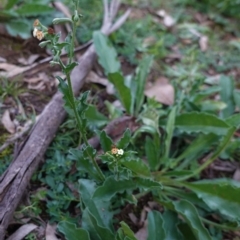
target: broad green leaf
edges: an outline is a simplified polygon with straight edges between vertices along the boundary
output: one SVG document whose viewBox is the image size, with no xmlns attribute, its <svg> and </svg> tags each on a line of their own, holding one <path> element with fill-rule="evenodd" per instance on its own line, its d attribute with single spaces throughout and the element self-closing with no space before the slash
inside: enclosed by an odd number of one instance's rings
<svg viewBox="0 0 240 240">
<path fill-rule="evenodd" d="M 93 195 L 94 200 L 95 199 L 101 199 L 107 201 L 108 201 L 114 196 L 118 193 L 121 193 L 127 190 L 132 190 L 138 188 L 142 188 L 150 190 L 150 189 L 155 188 L 161 188 L 161 184 L 157 182 L 148 179 L 136 178 L 127 180 L 123 180 L 117 181 L 113 176 L 109 176 L 105 181 L 102 186 L 98 187 Z"/>
<path fill-rule="evenodd" d="M 80 186 L 79 190 L 81 198 L 86 208 L 87 206 L 89 211 L 94 216 L 96 220 L 98 225 L 102 227 L 106 227 L 110 230 L 113 228 L 112 225 L 113 212 L 111 211 L 110 213 L 109 208 L 110 202 L 100 200 L 96 200 L 92 198 L 93 194 L 94 193 L 96 189 L 96 185 L 93 181 L 85 179 L 80 179 L 79 182 Z"/>
<path fill-rule="evenodd" d="M 92 162 L 89 158 L 85 158 L 82 151 L 77 149 L 72 149 L 68 152 L 70 152 L 69 158 L 75 160 L 76 160 L 76 166 L 78 171 L 80 171 L 84 172 L 88 174 L 94 179 L 99 182 L 101 179 L 97 171 Z"/>
<path fill-rule="evenodd" d="M 162 215 L 163 222 L 162 226 L 165 232 L 165 236 L 164 240 L 174 240 L 172 239 L 180 240 L 184 240 L 180 232 L 177 227 L 180 221 L 178 218 L 177 213 L 174 212 L 169 210 L 165 210 L 163 214 Z"/>
<path fill-rule="evenodd" d="M 184 131 L 189 133 L 196 132 L 202 132 L 206 134 L 209 133 L 213 133 L 217 135 L 223 135 L 227 134 L 229 127 L 229 126 L 225 121 L 220 119 L 213 115 L 205 113 L 196 112 L 192 112 L 190 113 L 186 113 L 179 115 L 181 116 L 176 117 L 175 125 L 179 130 Z"/>
<path fill-rule="evenodd" d="M 199 198 L 203 200 L 212 210 L 217 211 L 229 218 L 233 220 L 240 221 L 240 183 L 236 181 L 229 179 L 216 179 L 214 180 L 203 180 L 192 183 L 185 183 L 184 185 L 191 190 L 197 194 Z"/>
<path fill-rule="evenodd" d="M 166 202 L 160 201 L 164 206 L 171 210 L 175 211 L 182 216 L 187 223 L 188 224 L 197 240 L 212 240 L 212 239 L 207 230 L 202 223 L 197 211 L 195 207 L 189 202 L 185 200 L 181 200 L 177 202 Z"/>
<path fill-rule="evenodd" d="M 129 145 L 131 138 L 131 131 L 128 129 L 126 129 L 121 139 L 117 142 L 116 146 L 120 149 L 124 149 L 127 148 L 128 144 Z"/>
<path fill-rule="evenodd" d="M 136 96 L 135 103 L 135 112 L 134 110 L 136 117 L 139 112 L 142 106 L 144 99 L 144 93 L 147 76 L 150 70 L 152 64 L 152 60 L 153 60 L 152 56 L 145 56 L 138 67 L 136 71 L 136 76 L 134 80 L 135 82 L 136 80 L 136 91 L 135 98 Z"/>
<path fill-rule="evenodd" d="M 126 158 L 122 158 L 124 159 L 120 159 L 120 164 L 131 170 L 135 175 L 141 177 L 139 176 L 149 177 L 151 176 L 150 171 L 148 167 L 142 160 L 138 158 L 132 159 Z"/>
<path fill-rule="evenodd" d="M 166 239 L 165 229 L 163 227 L 163 220 L 161 215 L 160 212 L 156 211 L 152 211 L 148 213 L 148 236 L 147 240 L 153 240 Z"/>
<path fill-rule="evenodd" d="M 116 51 L 110 43 L 110 42 L 106 36 L 102 33 L 99 31 L 95 31 L 93 34 L 93 41 L 96 52 L 99 58 L 99 62 L 104 69 L 107 75 L 110 73 L 115 73 L 120 71 L 120 64 L 118 60 L 117 59 L 117 53 Z"/>
<path fill-rule="evenodd" d="M 78 62 L 72 62 L 72 63 L 66 66 L 65 71 L 64 69 L 65 74 L 69 74 L 78 64 Z M 62 45 L 65 45 L 65 43 L 62 43 Z"/>
<path fill-rule="evenodd" d="M 6 6 L 3 8 L 8 9 L 12 9 L 10 8 L 14 7 L 14 5 L 16 5 L 18 1 L 19 0 L 8 0 Z"/>
<path fill-rule="evenodd" d="M 39 15 L 48 14 L 54 11 L 55 10 L 51 7 L 47 5 L 38 4 L 32 3 L 28 3 L 30 4 L 25 4 L 19 7 L 16 11 L 19 15 L 26 16 L 35 16 Z"/>
<path fill-rule="evenodd" d="M 189 239 L 193 240 L 197 240 L 197 238 L 196 238 L 191 230 L 190 226 L 186 223 L 185 223 L 181 222 L 183 223 L 178 224 L 178 228 L 182 235 L 184 239 L 185 240 L 189 240 Z M 176 239 L 178 239 L 177 237 Z"/>
<path fill-rule="evenodd" d="M 231 115 L 234 111 L 234 101 L 233 97 L 234 83 L 233 79 L 227 76 L 223 75 L 220 78 L 220 83 L 221 89 L 220 94 L 221 100 L 227 104 L 227 106 L 226 108 L 222 110 L 221 115 L 225 118 Z"/>
<path fill-rule="evenodd" d="M 119 96 L 121 102 L 125 108 L 128 114 L 129 113 L 130 115 L 131 111 L 131 106 L 132 98 L 130 89 L 125 85 L 123 76 L 118 72 L 114 72 L 116 73 L 109 73 L 108 76 L 109 81 L 114 85 L 116 89 Z"/>
<path fill-rule="evenodd" d="M 146 151 L 147 160 L 151 170 L 155 170 L 156 171 L 159 167 L 160 162 L 159 159 L 159 151 L 158 147 L 160 146 L 156 146 L 154 141 L 148 136 L 147 135 L 145 142 L 145 153 Z"/>
<path fill-rule="evenodd" d="M 106 124 L 108 123 L 108 118 L 106 117 L 97 110 L 96 106 L 92 105 L 88 105 L 88 108 L 85 113 L 85 118 L 86 116 L 88 126 L 92 127 L 96 127 L 98 128 L 102 127 Z"/>
<path fill-rule="evenodd" d="M 90 238 L 89 234 L 86 230 L 81 228 L 77 228 L 75 224 L 65 221 L 61 221 L 58 225 L 57 227 L 59 231 L 63 233 L 66 239 L 67 240 L 77 240 L 81 239 L 82 240 L 90 240 Z"/>
<path fill-rule="evenodd" d="M 112 139 L 107 135 L 105 131 L 101 131 L 100 136 L 99 134 L 100 139 L 100 143 L 103 151 L 105 152 L 110 151 L 113 144 Z"/>
<path fill-rule="evenodd" d="M 167 137 L 165 141 L 165 151 L 164 158 L 168 159 L 167 158 L 169 157 L 169 153 L 171 145 L 172 137 L 174 129 L 175 121 L 176 111 L 176 107 L 173 107 L 169 115 L 167 123 L 166 128 Z"/>
<path fill-rule="evenodd" d="M 235 114 L 231 116 L 230 116 L 226 119 L 225 120 L 228 125 L 238 128 L 240 127 L 240 113 L 236 113 L 238 114 Z"/>
<path fill-rule="evenodd" d="M 92 214 L 91 213 L 87 207 L 83 212 L 82 221 L 82 227 L 88 231 L 90 235 L 91 239 L 97 240 L 110 239 L 114 239 L 114 235 L 113 234 L 109 228 L 99 226 L 99 225 L 94 215 Z"/>
<path fill-rule="evenodd" d="M 24 39 L 29 38 L 31 29 L 32 28 L 28 21 L 26 19 L 22 19 L 18 18 L 20 19 L 14 20 L 14 19 L 6 23 L 6 28 L 9 34 L 13 35 L 11 36 L 16 36 L 18 35 Z"/>
</svg>

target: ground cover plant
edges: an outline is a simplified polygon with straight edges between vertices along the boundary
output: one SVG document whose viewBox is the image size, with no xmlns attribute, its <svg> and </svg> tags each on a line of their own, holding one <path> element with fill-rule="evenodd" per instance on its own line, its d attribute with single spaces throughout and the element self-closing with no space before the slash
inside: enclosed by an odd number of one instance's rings
<svg viewBox="0 0 240 240">
<path fill-rule="evenodd" d="M 240 116 L 240 97 L 238 73 L 238 52 L 237 28 L 235 33 L 222 32 L 229 26 L 212 21 L 210 25 L 206 24 L 211 18 L 197 12 L 199 7 L 189 0 L 182 4 L 177 1 L 166 4 L 150 1 L 124 2 L 123 8 L 129 5 L 133 7 L 131 19 L 118 31 L 107 37 L 100 31 L 86 27 L 83 37 L 78 29 L 79 22 L 84 22 L 84 11 L 79 12 L 81 1 L 72 0 L 72 17 L 55 18 L 50 29 L 41 19 L 35 21 L 33 34 L 40 42 L 40 47 L 47 48 L 54 54 L 50 65 L 60 66 L 62 72 L 56 77 L 59 83 L 58 88 L 63 94 L 65 110 L 69 114 L 46 153 L 44 162 L 32 178 L 27 204 L 22 203 L 15 213 L 15 219 L 23 224 L 24 219 L 29 218 L 36 224 L 43 225 L 49 220 L 46 229 L 51 229 L 52 224 L 57 223 L 56 234 L 47 232 L 44 237 L 36 229 L 24 239 L 41 239 L 49 237 L 64 239 L 166 239 L 239 239 L 240 195 L 239 170 L 240 143 L 239 138 Z M 77 37 L 80 42 L 89 41 L 91 34 L 97 57 L 97 69 L 108 79 L 104 83 L 111 93 L 111 98 L 100 83 L 86 85 L 78 98 L 74 96 L 71 80 L 71 72 L 78 64 L 74 58 L 74 45 Z M 4 79 L 1 83 L 1 102 L 8 105 L 7 98 L 12 98 L 16 102 L 21 102 L 21 90 L 15 94 L 6 90 L 11 88 Z M 51 28 L 62 24 L 71 24 L 71 31 L 63 41 L 59 42 L 61 35 Z M 10 161 L 9 147 L 2 152 L 3 165 L 1 170 L 3 173 Z M 228 19 L 214 8 L 203 4 L 209 11 L 225 21 L 234 21 Z M 60 56 L 64 49 L 68 57 L 67 61 Z M 115 125 L 113 132 L 107 130 L 113 121 Z M 92 139 L 98 139 L 99 147 L 93 143 Z M 232 38 L 227 42 L 223 37 Z M 190 5 L 197 8 L 186 8 Z M 154 12 L 154 7 L 160 10 Z"/>
</svg>

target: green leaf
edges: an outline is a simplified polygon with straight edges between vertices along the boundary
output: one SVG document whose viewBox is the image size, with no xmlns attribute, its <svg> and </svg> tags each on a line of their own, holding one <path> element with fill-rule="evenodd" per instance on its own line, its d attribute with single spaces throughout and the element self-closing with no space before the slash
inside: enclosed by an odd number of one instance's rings
<svg viewBox="0 0 240 240">
<path fill-rule="evenodd" d="M 6 6 L 3 8 L 8 9 L 12 9 L 10 8 L 14 7 L 14 5 L 16 5 L 18 1 L 19 0 L 8 0 Z"/>
<path fill-rule="evenodd" d="M 6 28 L 9 34 L 13 35 L 11 36 L 16 36 L 18 35 L 23 38 L 25 39 L 30 37 L 31 26 L 27 20 L 25 19 L 19 19 L 17 20 L 12 20 L 6 23 Z"/>
<path fill-rule="evenodd" d="M 132 100 L 131 93 L 130 89 L 125 85 L 123 76 L 118 72 L 114 72 L 116 73 L 109 73 L 108 76 L 109 81 L 114 85 L 116 89 L 119 96 L 121 102 L 125 108 L 128 114 L 129 113 L 130 115 L 131 111 L 131 104 Z"/>
<path fill-rule="evenodd" d="M 124 158 L 119 160 L 120 164 L 131 170 L 136 176 L 140 176 L 149 177 L 151 176 L 150 171 L 148 167 L 142 160 L 138 158 L 134 159 L 133 159 Z"/>
<path fill-rule="evenodd" d="M 58 225 L 57 227 L 60 232 L 62 232 L 67 240 L 80 240 L 78 239 L 85 240 L 90 240 L 90 238 L 89 234 L 86 230 L 81 228 L 77 228 L 75 224 L 65 221 L 61 221 Z"/>
<path fill-rule="evenodd" d="M 165 231 L 163 227 L 163 220 L 161 215 L 160 212 L 154 211 L 152 211 L 148 213 L 148 236 L 147 240 L 153 240 L 166 239 L 166 236 Z"/>
<path fill-rule="evenodd" d="M 117 59 L 117 53 L 115 49 L 113 48 L 108 39 L 104 34 L 99 31 L 95 31 L 93 34 L 93 41 L 95 48 L 97 54 L 99 58 L 99 62 L 106 72 L 106 76 L 107 75 L 110 73 L 115 73 L 120 71 L 120 64 L 118 60 Z"/>
<path fill-rule="evenodd" d="M 99 134 L 101 147 L 104 152 L 110 151 L 112 147 L 113 143 L 111 138 L 107 135 L 105 131 L 101 131 L 100 136 Z"/>
<path fill-rule="evenodd" d="M 81 197 L 81 199 L 86 207 L 87 207 L 89 211 L 95 218 L 97 222 L 98 226 L 105 227 L 111 230 L 113 229 L 112 222 L 113 215 L 113 211 L 109 212 L 110 202 L 100 200 L 96 200 L 92 198 L 93 194 L 94 193 L 96 189 L 96 185 L 93 181 L 85 179 L 80 179 L 79 182 L 80 186 L 79 190 Z"/>
<path fill-rule="evenodd" d="M 165 141 L 165 151 L 164 158 L 166 158 L 166 160 L 169 156 L 170 149 L 171 145 L 172 137 L 174 129 L 175 121 L 176 111 L 176 107 L 177 106 L 173 107 L 169 115 L 167 123 L 166 128 L 167 137 Z"/>
<path fill-rule="evenodd" d="M 92 214 L 91 213 L 87 207 L 83 212 L 82 221 L 82 227 L 85 229 L 87 229 L 90 235 L 91 239 L 97 240 L 110 239 L 114 239 L 114 235 L 113 234 L 110 230 L 109 228 L 99 226 L 99 225 L 94 215 Z"/>
<path fill-rule="evenodd" d="M 73 62 L 70 64 L 68 64 L 64 70 L 65 74 L 69 74 L 78 64 L 78 62 Z M 64 42 L 64 44 L 63 47 L 65 44 Z"/>
<path fill-rule="evenodd" d="M 205 152 L 208 151 L 209 147 L 211 147 L 213 143 L 217 141 L 220 138 L 216 135 L 211 133 L 209 134 L 203 134 L 199 135 L 196 139 L 194 139 L 184 151 L 177 159 L 172 161 L 173 162 L 171 166 L 173 168 L 175 168 L 180 161 L 185 160 L 176 168 L 179 170 L 181 170 L 187 167 L 187 165 L 200 156 Z"/>
<path fill-rule="evenodd" d="M 124 133 L 122 137 L 117 143 L 116 145 L 119 149 L 123 149 L 127 148 L 128 144 L 129 145 L 131 138 L 131 131 L 127 128 Z"/>
<path fill-rule="evenodd" d="M 180 130 L 188 133 L 197 132 L 202 132 L 206 134 L 209 133 L 213 133 L 217 135 L 226 135 L 230 126 L 224 121 L 211 114 L 195 112 L 190 112 L 192 113 L 186 113 L 182 114 L 176 118 L 175 126 Z"/>
<path fill-rule="evenodd" d="M 75 160 L 76 160 L 76 164 L 78 172 L 79 171 L 84 172 L 88 174 L 94 179 L 99 182 L 101 179 L 97 171 L 92 162 L 89 158 L 85 158 L 82 151 L 77 149 L 72 149 L 68 152 L 70 152 L 69 158 Z"/>
<path fill-rule="evenodd" d="M 155 142 L 148 136 L 147 135 L 145 142 L 145 153 L 146 151 L 147 160 L 151 170 L 155 171 L 158 170 L 160 162 L 159 160 L 158 147 L 160 146 L 156 146 Z"/>
<path fill-rule="evenodd" d="M 217 211 L 224 215 L 232 220 L 240 221 L 240 183 L 236 181 L 229 179 L 216 179 L 214 180 L 203 180 L 192 183 L 185 183 L 184 185 L 191 190 L 197 194 L 199 198 L 203 200 L 212 210 Z"/>
<path fill-rule="evenodd" d="M 160 201 L 164 206 L 171 210 L 173 210 L 175 211 L 182 216 L 191 229 L 193 233 L 197 240 L 212 240 L 212 239 L 206 228 L 204 226 L 201 220 L 195 207 L 189 202 L 185 200 L 181 200 L 177 202 L 166 202 Z"/>
<path fill-rule="evenodd" d="M 220 94 L 221 100 L 225 102 L 227 105 L 227 107 L 226 108 L 222 110 L 221 114 L 224 118 L 230 116 L 234 111 L 235 106 L 234 105 L 233 93 L 234 87 L 234 83 L 233 79 L 227 76 L 223 75 L 220 78 L 220 83 L 221 89 Z"/>
<path fill-rule="evenodd" d="M 236 105 L 236 107 L 237 105 L 239 109 L 240 107 L 240 91 L 237 89 L 236 88 L 233 92 L 234 101 Z"/>
<path fill-rule="evenodd" d="M 85 113 L 85 118 L 86 116 L 88 126 L 92 127 L 96 127 L 98 128 L 102 127 L 106 124 L 108 123 L 108 118 L 106 117 L 97 110 L 96 106 L 92 105 L 88 105 L 88 107 Z"/>
<path fill-rule="evenodd" d="M 33 3 L 28 3 L 30 4 L 25 4 L 20 6 L 16 11 L 19 15 L 26 16 L 34 16 L 46 14 L 52 13 L 54 9 L 53 8 L 48 6 L 48 5 L 37 4 Z"/>
<path fill-rule="evenodd" d="M 93 196 L 93 198 L 97 199 L 101 199 L 107 201 L 108 201 L 114 196 L 118 193 L 121 193 L 127 190 L 132 190 L 138 188 L 138 187 L 148 189 L 148 190 L 154 188 L 161 188 L 161 184 L 157 182 L 147 179 L 137 178 L 125 180 L 119 180 L 121 181 L 116 180 L 113 176 L 109 176 L 105 181 L 102 186 L 98 187 L 95 192 Z"/>
<path fill-rule="evenodd" d="M 180 221 L 178 218 L 178 215 L 174 212 L 169 210 L 165 210 L 163 214 L 162 215 L 163 222 L 162 226 L 165 232 L 165 236 L 164 240 L 172 240 L 174 239 L 179 240 L 183 240 L 182 234 L 180 232 L 177 227 Z"/>
<path fill-rule="evenodd" d="M 136 116 L 139 112 L 142 106 L 144 99 L 144 93 L 147 76 L 150 70 L 152 64 L 153 58 L 152 56 L 145 56 L 136 70 L 136 76 L 134 80 L 135 82 L 136 80 L 136 87 L 137 85 L 136 91 L 135 98 L 136 96 L 135 105 L 135 114 Z"/>
<path fill-rule="evenodd" d="M 231 116 L 230 116 L 226 119 L 225 120 L 228 125 L 238 128 L 240 127 L 240 113 L 236 113 L 238 114 L 235 114 Z"/>
<path fill-rule="evenodd" d="M 135 237 L 134 233 L 125 222 L 122 221 L 120 222 L 121 228 L 118 229 L 117 236 L 116 240 L 138 240 Z"/>
</svg>

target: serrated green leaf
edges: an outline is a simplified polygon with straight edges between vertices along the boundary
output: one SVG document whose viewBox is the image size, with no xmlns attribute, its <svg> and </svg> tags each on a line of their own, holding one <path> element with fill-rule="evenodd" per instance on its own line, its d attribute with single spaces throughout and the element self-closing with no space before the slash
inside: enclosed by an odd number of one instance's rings
<svg viewBox="0 0 240 240">
<path fill-rule="evenodd" d="M 236 181 L 229 179 L 216 179 L 214 180 L 203 180 L 192 183 L 184 183 L 185 186 L 190 189 L 197 194 L 199 198 L 203 200 L 212 210 L 217 211 L 229 218 L 236 221 L 240 221 L 240 183 Z"/>
<path fill-rule="evenodd" d="M 116 145 L 119 149 L 123 149 L 127 148 L 128 144 L 129 145 L 131 138 L 131 131 L 128 129 L 126 129 L 123 135 L 119 141 L 118 141 Z"/>
<path fill-rule="evenodd" d="M 79 190 L 80 192 L 81 198 L 86 208 L 87 207 L 88 208 L 90 213 L 94 216 L 97 222 L 98 226 L 105 227 L 112 231 L 113 227 L 112 225 L 113 211 L 109 211 L 110 203 L 110 202 L 98 200 L 93 199 L 92 196 L 96 189 L 96 185 L 93 181 L 85 179 L 80 179 L 79 182 L 80 186 Z"/>
<path fill-rule="evenodd" d="M 114 239 L 114 235 L 113 234 L 110 230 L 109 228 L 99 226 L 97 221 L 94 215 L 92 214 L 91 213 L 87 207 L 83 212 L 82 221 L 82 227 L 85 229 L 87 229 L 90 235 L 91 239 L 97 240 L 110 239 Z"/>
<path fill-rule="evenodd" d="M 104 152 L 110 151 L 112 147 L 113 143 L 111 138 L 107 135 L 105 131 L 101 131 L 100 135 L 99 135 L 101 147 Z"/>
<path fill-rule="evenodd" d="M 160 212 L 154 211 L 152 211 L 148 213 L 148 236 L 147 240 L 153 240 L 166 239 L 165 229 L 163 227 L 163 220 L 161 215 Z"/>
<path fill-rule="evenodd" d="M 39 15 L 48 14 L 54 11 L 55 10 L 51 7 L 47 5 L 38 4 L 32 3 L 27 3 L 29 4 L 25 4 L 19 7 L 16 11 L 19 15 L 26 16 L 35 16 Z"/>
<path fill-rule="evenodd" d="M 148 179 L 137 178 L 125 180 L 121 180 L 117 181 L 113 176 L 109 176 L 105 181 L 102 186 L 98 187 L 95 192 L 93 196 L 94 199 L 101 199 L 107 201 L 108 201 L 119 192 L 120 193 L 121 193 L 127 190 L 132 190 L 140 187 L 141 188 L 149 189 L 154 188 L 161 188 L 161 184 Z"/>
<path fill-rule="evenodd" d="M 180 115 L 181 116 L 176 117 L 175 125 L 179 130 L 184 131 L 189 133 L 196 132 L 202 132 L 206 134 L 209 133 L 213 133 L 217 135 L 223 135 L 227 134 L 229 127 L 230 127 L 225 121 L 218 118 L 214 115 L 208 114 L 206 113 L 193 112 L 189 113 L 185 113 Z"/>
<path fill-rule="evenodd" d="M 67 240 L 77 240 L 81 239 L 82 240 L 90 240 L 90 238 L 89 234 L 86 230 L 81 228 L 77 228 L 75 224 L 65 221 L 61 221 L 58 225 L 57 227 L 59 231 L 63 233 L 66 239 Z"/>
<path fill-rule="evenodd" d="M 139 176 L 150 177 L 151 175 L 150 171 L 148 167 L 142 160 L 137 158 L 136 159 L 122 158 L 124 159 L 120 159 L 120 164 L 131 170 L 136 176 Z"/>
<path fill-rule="evenodd" d="M 99 62 L 104 69 L 107 75 L 110 73 L 115 73 L 120 71 L 120 64 L 118 60 L 117 59 L 117 53 L 115 49 L 113 48 L 108 39 L 104 34 L 99 31 L 95 31 L 93 34 L 93 41 L 95 48 L 97 54 L 99 58 Z"/>
<path fill-rule="evenodd" d="M 96 106 L 92 105 L 88 105 L 88 107 L 85 113 L 85 118 L 86 116 L 88 126 L 92 128 L 95 127 L 99 128 L 104 126 L 104 125 L 108 123 L 108 118 L 106 117 L 97 110 Z"/>
<path fill-rule="evenodd" d="M 121 102 L 125 108 L 128 114 L 129 113 L 130 115 L 131 111 L 131 108 L 132 98 L 130 89 L 124 84 L 124 79 L 122 75 L 118 72 L 114 72 L 116 73 L 109 73 L 108 76 L 109 81 L 114 85 L 116 89 L 119 96 Z"/>
</svg>

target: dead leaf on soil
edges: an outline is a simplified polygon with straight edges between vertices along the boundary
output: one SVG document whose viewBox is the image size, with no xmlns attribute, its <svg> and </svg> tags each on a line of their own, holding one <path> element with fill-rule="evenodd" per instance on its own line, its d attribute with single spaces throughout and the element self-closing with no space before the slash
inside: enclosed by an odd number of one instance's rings
<svg viewBox="0 0 240 240">
<path fill-rule="evenodd" d="M 2 63 L 0 63 L 0 76 L 7 77 L 7 78 L 11 78 L 13 76 L 20 74 L 20 73 L 24 72 L 24 70 L 28 67 L 19 67 L 15 65 L 4 62 Z"/>
<path fill-rule="evenodd" d="M 141 229 L 140 228 L 136 234 L 135 232 L 135 237 L 139 240 L 146 240 L 148 236 L 147 225 L 147 220 L 144 225 Z"/>
<path fill-rule="evenodd" d="M 39 54 L 34 54 L 30 55 L 27 59 L 23 57 L 19 58 L 18 61 L 20 63 L 23 65 L 30 65 L 34 63 L 39 57 Z"/>
<path fill-rule="evenodd" d="M 167 79 L 164 77 L 160 77 L 151 87 L 146 90 L 145 91 L 145 95 L 151 98 L 154 98 L 161 103 L 165 104 L 166 105 L 172 105 L 174 102 L 174 89 L 172 85 L 170 83 L 169 85 L 168 79 Z"/>
<path fill-rule="evenodd" d="M 240 182 L 240 168 L 237 168 L 235 172 L 234 171 L 233 179 Z"/>
<path fill-rule="evenodd" d="M 6 130 L 10 133 L 13 134 L 15 133 L 16 127 L 14 123 L 11 119 L 9 110 L 5 110 L 5 112 L 3 114 L 1 121 Z"/>
<path fill-rule="evenodd" d="M 114 88 L 113 84 L 108 81 L 108 79 L 99 77 L 95 72 L 91 71 L 88 75 L 86 79 L 87 82 L 91 82 L 100 84 L 106 87 L 106 90 L 108 94 L 114 94 Z"/>
<path fill-rule="evenodd" d="M 206 50 L 207 52 L 208 46 L 208 37 L 203 35 L 202 35 L 199 40 L 199 44 L 201 51 L 205 52 Z"/>
<path fill-rule="evenodd" d="M 22 226 L 14 233 L 8 238 L 6 239 L 9 240 L 20 240 L 25 239 L 26 236 L 30 233 L 37 228 L 37 225 L 33 224 L 29 223 L 31 224 L 26 224 Z"/>
<path fill-rule="evenodd" d="M 56 225 L 53 225 L 47 224 L 45 232 L 45 236 L 46 240 L 59 240 L 56 236 L 55 234 L 56 230 Z"/>
</svg>

